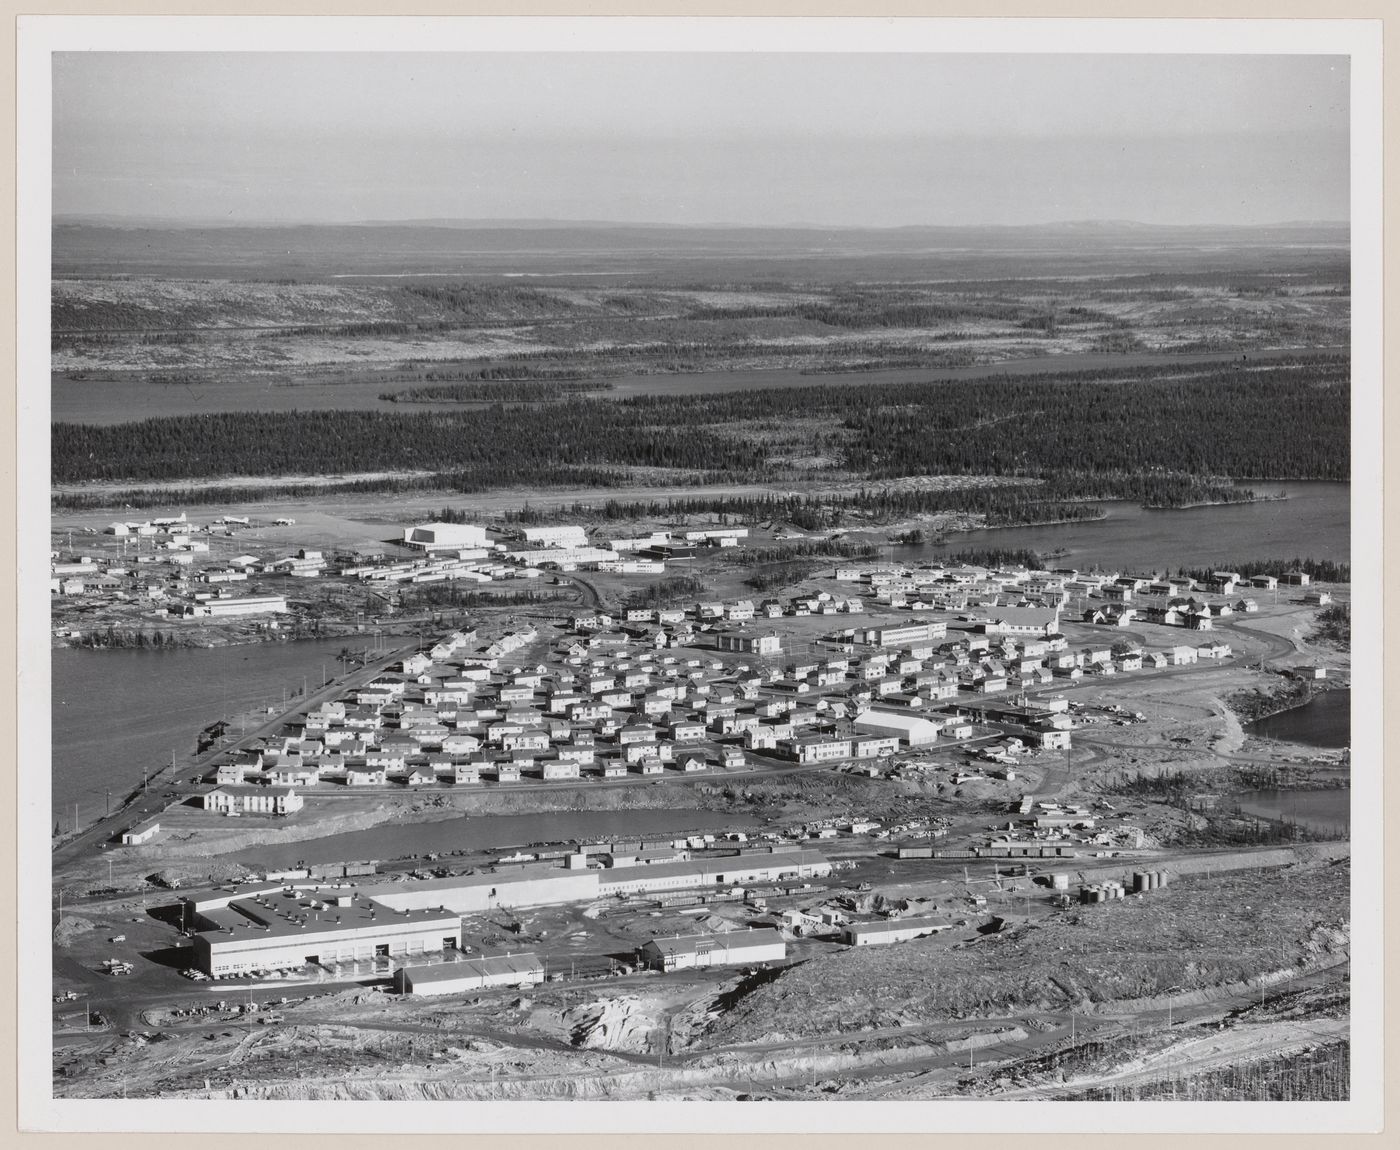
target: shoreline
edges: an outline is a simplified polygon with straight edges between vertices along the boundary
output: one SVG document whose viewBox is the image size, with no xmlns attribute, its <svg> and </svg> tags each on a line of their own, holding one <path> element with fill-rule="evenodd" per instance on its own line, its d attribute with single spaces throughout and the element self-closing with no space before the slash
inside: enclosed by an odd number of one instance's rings
<svg viewBox="0 0 1400 1150">
<path fill-rule="evenodd" d="M 1290 702 L 1275 709 L 1255 715 L 1243 720 L 1247 725 L 1306 706 L 1322 694 L 1339 690 L 1350 690 L 1350 684 L 1321 680 L 1319 685 L 1312 686 L 1307 696 L 1297 702 Z M 1319 682 L 1314 680 L 1306 680 L 1302 682 L 1314 683 Z M 1254 737 L 1267 738 L 1267 736 L 1255 736 Z"/>
</svg>

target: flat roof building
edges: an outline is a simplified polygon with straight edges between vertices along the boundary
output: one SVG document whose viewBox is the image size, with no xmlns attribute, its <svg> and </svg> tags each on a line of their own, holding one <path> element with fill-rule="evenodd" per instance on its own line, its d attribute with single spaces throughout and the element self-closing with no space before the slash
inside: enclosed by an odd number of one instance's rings
<svg viewBox="0 0 1400 1150">
<path fill-rule="evenodd" d="M 243 597 L 220 599 L 211 599 L 204 604 L 204 612 L 213 617 L 223 617 L 261 613 L 284 613 L 288 610 L 284 596 Z"/>
<path fill-rule="evenodd" d="M 536 985 L 544 981 L 544 965 L 533 952 L 492 956 L 429 965 L 400 967 L 395 971 L 394 983 L 397 993 L 425 996 L 472 992 L 501 986 L 522 987 Z"/>
<path fill-rule="evenodd" d="M 381 957 L 403 957 L 459 948 L 461 924 L 459 915 L 441 908 L 396 912 L 372 899 L 346 894 L 329 903 L 297 891 L 231 900 L 225 908 L 212 908 L 200 913 L 207 926 L 195 934 L 193 950 L 196 966 L 212 976 L 233 976 L 266 969 L 283 969 Z"/>
<path fill-rule="evenodd" d="M 582 547 L 587 543 L 586 528 L 578 525 L 561 525 L 544 527 L 527 527 L 522 529 L 520 536 L 531 545 L 569 548 Z"/>
<path fill-rule="evenodd" d="M 786 957 L 786 944 L 777 930 L 770 928 L 758 928 L 717 934 L 701 934 L 649 940 L 639 950 L 648 965 L 665 972 L 711 966 L 781 961 Z"/>
<path fill-rule="evenodd" d="M 851 946 L 887 945 L 923 937 L 951 928 L 951 923 L 942 919 L 925 916 L 921 917 L 908 917 L 884 921 L 844 925 L 841 929 L 841 940 Z"/>
</svg>

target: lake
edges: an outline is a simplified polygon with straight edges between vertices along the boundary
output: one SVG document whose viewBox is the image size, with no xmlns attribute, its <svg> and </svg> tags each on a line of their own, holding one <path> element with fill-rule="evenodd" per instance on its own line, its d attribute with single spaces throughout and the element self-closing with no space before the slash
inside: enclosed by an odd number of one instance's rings
<svg viewBox="0 0 1400 1150">
<path fill-rule="evenodd" d="M 1338 788 L 1326 790 L 1283 790 L 1267 789 L 1244 792 L 1230 798 L 1243 812 L 1269 819 L 1284 819 L 1302 824 L 1312 829 L 1325 832 L 1350 827 L 1350 788 Z"/>
<path fill-rule="evenodd" d="M 1181 567 L 1212 567 L 1264 558 L 1310 558 L 1346 562 L 1350 559 L 1350 484 L 1328 482 L 1240 483 L 1261 495 L 1286 494 L 1287 499 L 1169 510 L 1147 510 L 1136 504 L 1117 501 L 1089 505 L 1105 511 L 1106 518 L 1083 523 L 986 529 L 948 534 L 946 545 L 896 546 L 887 551 L 892 558 L 906 562 L 935 562 L 945 555 L 966 549 L 1030 549 L 1042 553 L 1065 551 L 1064 555 L 1048 561 L 1050 566 L 1146 571 L 1174 571 Z"/>
<path fill-rule="evenodd" d="M 1286 710 L 1249 724 L 1246 729 L 1248 733 L 1259 737 L 1304 744 L 1313 747 L 1333 749 L 1350 746 L 1350 690 L 1334 690 L 1319 693 L 1304 705 Z"/>
<path fill-rule="evenodd" d="M 298 843 L 254 846 L 230 853 L 230 857 L 247 864 L 275 868 L 291 867 L 301 860 L 311 864 L 367 860 L 385 861 L 428 852 L 447 853 L 456 850 L 500 850 L 538 843 L 595 842 L 757 827 L 762 822 L 750 814 L 703 810 L 631 809 L 619 810 L 570 811 L 522 815 L 467 816 L 408 825 L 395 823 Z"/>
<path fill-rule="evenodd" d="M 320 684 L 322 671 L 334 677 L 338 668 L 333 658 L 346 645 L 357 646 L 355 639 L 335 639 L 161 651 L 60 649 L 52 651 L 52 797 L 56 816 L 71 826 L 74 802 L 79 803 L 79 823 L 87 824 L 104 814 L 108 789 L 114 802 L 141 783 L 143 767 L 153 771 L 170 762 L 172 748 L 182 760 L 193 752 L 199 732 L 218 719 L 263 704 L 280 704 L 283 694 L 301 690 L 304 675 L 313 689 Z"/>
</svg>

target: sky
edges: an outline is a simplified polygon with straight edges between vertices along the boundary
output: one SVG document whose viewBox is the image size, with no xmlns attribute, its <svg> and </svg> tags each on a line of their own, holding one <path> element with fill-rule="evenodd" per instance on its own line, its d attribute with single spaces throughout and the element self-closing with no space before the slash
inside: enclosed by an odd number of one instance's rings
<svg viewBox="0 0 1400 1150">
<path fill-rule="evenodd" d="M 865 226 L 1026 224 L 1106 219 L 1165 224 L 1255 224 L 1348 218 L 1348 64 L 1338 56 L 880 53 L 331 53 L 83 52 L 53 56 L 53 213 L 241 223 L 440 219 L 545 219 L 694 224 Z"/>
</svg>

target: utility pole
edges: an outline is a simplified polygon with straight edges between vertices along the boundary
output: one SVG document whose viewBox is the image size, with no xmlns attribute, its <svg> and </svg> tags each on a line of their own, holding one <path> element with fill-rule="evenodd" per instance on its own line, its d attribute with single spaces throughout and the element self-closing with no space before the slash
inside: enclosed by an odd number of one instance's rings
<svg viewBox="0 0 1400 1150">
<path fill-rule="evenodd" d="M 79 816 L 78 815 L 78 803 L 74 802 L 74 832 L 77 833 L 78 829 Z"/>
</svg>

